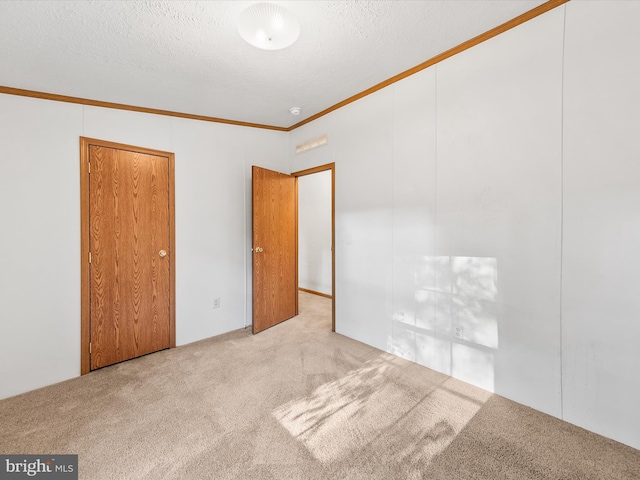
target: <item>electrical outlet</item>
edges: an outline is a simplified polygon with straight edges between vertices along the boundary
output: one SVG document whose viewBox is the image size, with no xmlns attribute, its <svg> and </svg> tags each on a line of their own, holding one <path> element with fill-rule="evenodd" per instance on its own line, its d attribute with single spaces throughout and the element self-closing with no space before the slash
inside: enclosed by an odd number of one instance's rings
<svg viewBox="0 0 640 480">
<path fill-rule="evenodd" d="M 454 334 L 455 338 L 463 339 L 463 328 L 461 327 L 454 327 Z"/>
<path fill-rule="evenodd" d="M 220 299 L 218 296 L 216 299 L 215 297 L 213 304 L 213 308 L 215 309 L 220 307 Z"/>
</svg>

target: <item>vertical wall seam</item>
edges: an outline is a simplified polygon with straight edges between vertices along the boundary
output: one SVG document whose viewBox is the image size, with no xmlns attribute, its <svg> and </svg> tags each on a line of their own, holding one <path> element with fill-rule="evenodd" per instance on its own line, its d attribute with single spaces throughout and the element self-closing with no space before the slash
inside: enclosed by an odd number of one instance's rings
<svg viewBox="0 0 640 480">
<path fill-rule="evenodd" d="M 560 331 L 560 418 L 564 420 L 564 380 L 563 323 L 563 270 L 564 266 L 563 262 L 564 244 L 564 150 L 565 146 L 564 135 L 564 115 L 565 67 L 566 26 L 566 3 L 563 7 L 562 53 L 561 58 L 561 102 L 560 117 L 561 121 L 560 130 L 560 194 L 560 294 L 560 313 L 559 317 Z"/>
<path fill-rule="evenodd" d="M 436 339 L 438 336 L 437 305 L 439 300 L 438 291 L 438 247 L 437 243 L 438 221 L 438 158 L 439 158 L 438 151 L 439 116 L 438 101 L 438 87 L 439 67 L 436 63 L 434 66 L 434 95 L 433 99 L 434 103 L 435 118 L 434 145 L 434 177 L 433 181 L 434 189 L 434 255 L 434 292 L 435 300 L 433 304 L 434 334 Z M 450 347 L 450 358 L 449 371 L 448 375 L 452 374 L 453 359 L 452 346 Z M 442 365 L 438 365 L 439 371 L 443 371 Z"/>
<path fill-rule="evenodd" d="M 395 297 L 395 275 L 396 271 L 395 252 L 395 242 L 396 238 L 395 229 L 395 213 L 396 205 L 395 174 L 396 148 L 397 144 L 395 134 L 395 128 L 397 109 L 396 93 L 397 87 L 394 83 L 392 90 L 392 108 L 391 131 L 391 223 L 391 311 L 391 315 L 389 331 L 387 342 L 387 352 L 392 353 L 394 342 Z M 415 335 L 414 337 L 414 356 L 415 354 Z"/>
</svg>

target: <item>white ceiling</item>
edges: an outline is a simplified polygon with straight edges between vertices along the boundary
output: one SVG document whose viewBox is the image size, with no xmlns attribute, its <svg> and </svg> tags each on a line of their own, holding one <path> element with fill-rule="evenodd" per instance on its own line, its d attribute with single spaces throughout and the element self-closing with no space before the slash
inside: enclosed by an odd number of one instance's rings
<svg viewBox="0 0 640 480">
<path fill-rule="evenodd" d="M 294 46 L 278 51 L 263 51 L 250 46 L 238 34 L 235 22 L 242 10 L 257 1 L 14 1 L 0 0 L 0 85 L 91 99 L 255 123 L 287 127 L 310 116 L 542 4 L 544 0 L 314 1 L 271 1 L 287 8 L 300 20 L 301 34 Z M 288 112 L 291 106 L 301 106 L 302 114 L 295 118 Z"/>
</svg>

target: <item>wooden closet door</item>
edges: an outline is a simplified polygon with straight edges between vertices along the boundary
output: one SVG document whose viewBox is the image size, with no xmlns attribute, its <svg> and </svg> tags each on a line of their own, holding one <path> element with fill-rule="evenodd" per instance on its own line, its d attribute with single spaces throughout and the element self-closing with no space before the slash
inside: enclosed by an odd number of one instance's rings
<svg viewBox="0 0 640 480">
<path fill-rule="evenodd" d="M 170 347 L 170 246 L 169 158 L 134 151 L 89 145 L 89 211 L 90 293 L 90 362 L 92 370 Z"/>
</svg>

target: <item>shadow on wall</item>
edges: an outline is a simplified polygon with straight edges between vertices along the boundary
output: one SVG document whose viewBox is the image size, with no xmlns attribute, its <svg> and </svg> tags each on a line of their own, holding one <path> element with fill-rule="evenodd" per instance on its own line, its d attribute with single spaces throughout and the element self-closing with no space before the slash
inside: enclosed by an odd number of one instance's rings
<svg viewBox="0 0 640 480">
<path fill-rule="evenodd" d="M 498 297 L 498 267 L 496 257 L 422 257 L 408 257 L 394 258 L 394 294 L 392 328 L 387 342 L 387 350 L 394 354 L 493 392 L 494 388 L 494 354 L 498 347 L 499 306 L 496 302 Z"/>
</svg>

